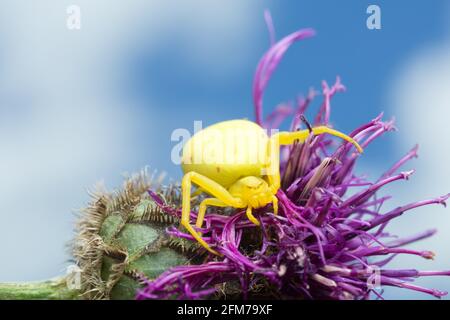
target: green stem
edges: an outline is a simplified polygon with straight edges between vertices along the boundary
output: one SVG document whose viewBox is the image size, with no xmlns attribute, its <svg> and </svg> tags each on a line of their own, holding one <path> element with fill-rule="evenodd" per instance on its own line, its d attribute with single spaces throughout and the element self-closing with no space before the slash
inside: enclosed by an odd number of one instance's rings
<svg viewBox="0 0 450 320">
<path fill-rule="evenodd" d="M 60 277 L 40 282 L 14 283 L 0 283 L 0 300 L 74 300 L 79 299 L 79 292 L 75 289 L 69 289 L 67 286 L 65 277 Z"/>
</svg>

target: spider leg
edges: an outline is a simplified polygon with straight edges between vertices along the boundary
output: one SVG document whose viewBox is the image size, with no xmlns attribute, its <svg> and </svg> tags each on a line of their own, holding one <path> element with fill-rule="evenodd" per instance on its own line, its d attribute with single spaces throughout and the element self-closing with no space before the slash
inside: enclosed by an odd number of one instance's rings
<svg viewBox="0 0 450 320">
<path fill-rule="evenodd" d="M 204 192 L 201 188 L 197 188 L 193 193 L 192 191 L 191 198 L 197 197 L 195 196 L 198 196 Z"/>
<path fill-rule="evenodd" d="M 289 145 L 294 143 L 295 141 L 304 142 L 311 132 L 308 128 L 307 130 L 305 130 L 290 132 L 285 131 L 276 133 L 270 137 L 269 141 L 267 154 L 268 158 L 266 162 L 267 163 L 266 171 L 270 186 L 274 194 L 280 187 L 280 174 L 279 169 L 280 147 L 282 145 Z M 319 126 L 317 127 L 311 128 L 312 134 L 318 135 L 327 133 L 340 138 L 354 145 L 360 154 L 364 151 L 359 144 L 351 137 L 343 133 L 325 126 Z"/>
<path fill-rule="evenodd" d="M 274 214 L 277 215 L 278 213 L 278 198 L 274 195 L 272 198 L 273 207 L 274 211 Z"/>
<path fill-rule="evenodd" d="M 194 238 L 196 240 L 207 250 L 213 254 L 218 255 L 220 256 L 221 254 L 211 248 L 202 238 L 190 224 L 188 220 L 188 222 L 182 221 L 181 223 L 186 229 Z"/>
<path fill-rule="evenodd" d="M 227 204 L 220 200 L 215 198 L 209 198 L 202 201 L 199 207 L 199 210 L 197 219 L 196 223 L 196 227 L 201 228 L 201 227 L 203 223 L 207 207 L 208 206 L 212 206 L 225 207 L 228 205 Z"/>
<path fill-rule="evenodd" d="M 303 142 L 307 138 L 310 133 L 310 130 L 300 130 L 302 131 L 286 132 L 280 132 L 271 137 L 279 140 L 279 145 L 288 145 L 292 144 L 297 140 Z M 354 145 L 358 151 L 358 152 L 362 153 L 363 151 L 361 147 L 354 139 L 347 135 L 343 133 L 325 126 L 320 126 L 312 128 L 312 132 L 314 135 L 318 135 L 327 133 L 334 136 L 338 137 Z"/>
<path fill-rule="evenodd" d="M 184 175 L 182 182 L 182 212 L 181 223 L 187 230 L 205 249 L 214 254 L 219 255 L 219 253 L 211 248 L 201 237 L 195 230 L 190 223 L 190 207 L 192 183 L 196 184 L 206 192 L 214 196 L 219 200 L 220 200 L 227 205 L 238 208 L 244 207 L 243 202 L 238 198 L 233 197 L 224 187 L 211 179 L 195 172 L 191 171 Z"/>
<path fill-rule="evenodd" d="M 248 206 L 246 212 L 247 218 L 253 223 L 258 226 L 260 225 L 260 223 L 252 213 L 252 207 L 250 206 Z"/>
<path fill-rule="evenodd" d="M 273 135 L 269 140 L 267 154 L 266 164 L 264 168 L 266 172 L 264 172 L 267 177 L 270 188 L 274 196 L 280 187 L 280 181 L 281 181 L 279 168 L 280 166 L 280 145 L 278 136 Z"/>
</svg>

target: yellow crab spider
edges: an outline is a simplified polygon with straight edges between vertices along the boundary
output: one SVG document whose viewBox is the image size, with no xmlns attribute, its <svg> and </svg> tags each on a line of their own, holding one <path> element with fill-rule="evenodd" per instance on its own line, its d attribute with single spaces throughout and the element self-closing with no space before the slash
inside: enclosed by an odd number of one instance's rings
<svg viewBox="0 0 450 320">
<path fill-rule="evenodd" d="M 192 190 L 192 183 L 199 188 L 196 193 L 204 192 L 212 196 L 203 200 L 200 205 L 195 226 L 201 229 L 208 206 L 246 208 L 247 218 L 257 226 L 259 222 L 252 213 L 252 209 L 260 208 L 272 203 L 274 213 L 277 214 L 278 208 L 278 202 L 276 194 L 280 187 L 279 158 L 280 145 L 291 145 L 296 141 L 303 142 L 311 134 L 318 135 L 326 133 L 339 137 L 351 143 L 362 153 L 362 149 L 358 143 L 349 136 L 325 126 L 320 126 L 301 131 L 289 132 L 278 132 L 270 136 L 266 132 L 262 127 L 253 122 L 245 120 L 231 120 L 218 123 L 208 127 L 196 133 L 186 144 L 183 149 L 181 162 L 184 175 L 182 182 L 182 211 L 181 224 L 205 249 L 214 254 L 219 255 L 202 238 L 200 233 L 195 230 L 190 221 L 190 213 Z"/>
</svg>

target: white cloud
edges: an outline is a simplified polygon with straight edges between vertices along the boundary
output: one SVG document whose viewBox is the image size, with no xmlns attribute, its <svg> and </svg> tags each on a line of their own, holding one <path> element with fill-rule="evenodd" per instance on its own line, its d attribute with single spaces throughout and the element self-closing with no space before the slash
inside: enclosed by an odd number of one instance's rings
<svg viewBox="0 0 450 320">
<path fill-rule="evenodd" d="M 2 149 L 0 163 L 1 182 L 0 187 L 0 248 L 2 255 L 0 269 L 0 281 L 34 280 L 56 275 L 63 270 L 65 241 L 70 240 L 73 218 L 71 210 L 82 205 L 88 199 L 84 190 L 105 176 L 109 181 L 120 174 L 119 170 L 128 170 L 129 154 L 133 154 L 137 132 L 132 129 L 144 120 L 137 114 L 131 113 L 129 106 L 119 105 L 109 94 L 120 69 L 117 63 L 120 54 L 126 54 L 128 44 L 142 42 L 155 47 L 175 34 L 185 40 L 186 62 L 198 64 L 199 72 L 213 72 L 217 76 L 223 76 L 238 68 L 242 62 L 238 55 L 232 55 L 251 35 L 249 6 L 242 1 L 213 2 L 204 0 L 186 2 L 169 0 L 147 1 L 136 0 L 120 2 L 105 1 L 43 1 L 35 2 L 17 0 L 2 2 L 0 17 L 0 142 Z M 75 3 L 81 7 L 81 31 L 69 31 L 66 27 L 66 7 Z M 227 66 L 213 65 L 219 56 L 227 60 Z"/>
<path fill-rule="evenodd" d="M 417 170 L 407 185 L 393 190 L 396 194 L 400 194 L 402 203 L 409 202 L 450 193 L 450 56 L 450 38 L 426 46 L 410 56 L 397 71 L 390 93 L 390 103 L 394 108 L 393 112 L 397 118 L 397 125 L 401 131 L 395 135 L 398 149 L 405 151 L 416 143 L 419 143 L 419 159 L 409 164 Z M 450 211 L 439 206 L 432 206 L 419 209 L 407 214 L 394 224 L 394 230 L 401 234 L 406 235 L 422 230 L 436 227 L 439 231 L 433 238 L 414 245 L 415 248 L 430 249 L 437 253 L 436 260 L 431 262 L 418 259 L 402 259 L 395 265 L 415 267 L 422 269 L 439 269 L 450 270 L 450 248 L 448 244 L 450 240 Z M 420 281 L 422 284 L 444 290 L 450 291 L 450 279 L 430 278 Z M 403 297 L 413 297 L 409 294 Z"/>
</svg>

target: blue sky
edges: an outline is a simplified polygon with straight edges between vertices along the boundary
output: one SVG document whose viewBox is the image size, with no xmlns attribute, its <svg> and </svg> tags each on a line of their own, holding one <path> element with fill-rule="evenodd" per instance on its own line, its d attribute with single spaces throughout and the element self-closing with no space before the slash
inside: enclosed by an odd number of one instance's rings
<svg viewBox="0 0 450 320">
<path fill-rule="evenodd" d="M 449 39 L 449 7 L 445 0 L 424 1 L 255 1 L 151 1 L 131 0 L 123 4 L 112 4 L 107 1 L 42 1 L 32 4 L 23 0 L 5 2 L 0 13 L 0 142 L 4 149 L 0 167 L 4 182 L 2 186 L 0 248 L 4 253 L 0 270 L 0 281 L 33 280 L 50 277 L 64 272 L 65 261 L 68 257 L 63 244 L 72 238 L 73 212 L 88 201 L 86 190 L 101 180 L 109 188 L 120 186 L 122 172 L 135 172 L 145 166 L 167 172 L 172 179 L 181 178 L 181 169 L 170 162 L 170 152 L 175 143 L 170 141 L 171 132 L 177 128 L 193 129 L 193 120 L 202 120 L 205 125 L 232 118 L 253 118 L 251 87 L 256 64 L 270 43 L 263 16 L 264 9 L 268 8 L 272 13 L 278 39 L 300 28 L 313 27 L 318 36 L 293 45 L 272 78 L 265 95 L 264 108 L 266 114 L 280 102 L 292 100 L 312 86 L 319 90 L 322 79 L 332 83 L 338 74 L 348 90 L 333 99 L 332 121 L 339 130 L 347 132 L 384 111 L 387 118 L 397 116 L 400 131 L 375 143 L 365 152 L 360 169 L 373 174 L 387 167 L 418 141 L 425 152 L 415 164 L 422 172 L 409 188 L 397 189 L 399 201 L 443 194 L 450 190 L 450 184 L 439 177 L 450 177 L 446 164 L 450 158 L 444 143 L 449 133 L 444 122 L 436 127 L 435 120 L 450 114 L 445 87 L 450 84 Z M 409 231 L 410 226 L 418 227 L 449 224 L 442 211 L 395 226 L 396 232 Z M 444 231 L 437 240 L 425 243 L 441 249 L 443 258 L 423 268 L 449 268 L 450 252 L 444 245 L 450 233 Z M 69 4 L 80 5 L 82 30 L 70 31 L 66 28 L 66 9 Z M 368 4 L 379 4 L 382 15 L 382 30 L 368 30 L 366 26 Z M 404 298 L 409 294 L 393 290 L 387 297 Z M 442 289 L 450 289 L 450 281 L 431 283 Z M 32 271 L 25 262 L 35 260 Z"/>
<path fill-rule="evenodd" d="M 361 1 L 338 2 L 326 1 L 287 1 L 275 3 L 267 0 L 264 5 L 257 6 L 251 19 L 256 22 L 251 27 L 254 34 L 238 48 L 234 48 L 227 56 L 218 55 L 206 68 L 211 69 L 216 65 L 229 65 L 229 55 L 241 55 L 242 66 L 231 74 L 211 76 L 211 72 L 202 72 L 203 66 L 186 63 L 186 56 L 183 47 L 188 39 L 179 39 L 176 34 L 167 37 L 161 46 L 156 49 L 143 43 L 137 44 L 134 52 L 126 57 L 124 63 L 128 66 L 121 86 L 130 89 L 119 93 L 125 94 L 125 99 L 137 99 L 140 108 L 150 111 L 149 117 L 157 117 L 161 125 L 154 129 L 163 137 L 168 137 L 174 128 L 192 126 L 193 120 L 203 120 L 206 125 L 226 119 L 245 117 L 253 118 L 251 90 L 254 69 L 258 60 L 268 45 L 268 37 L 261 11 L 266 7 L 271 10 L 275 24 L 277 36 L 281 37 L 300 28 L 312 27 L 318 32 L 316 37 L 295 45 L 289 51 L 274 75 L 265 96 L 265 114 L 279 102 L 294 99 L 300 93 L 306 93 L 310 85 L 319 89 L 321 80 L 334 81 L 336 75 L 340 75 L 348 90 L 345 94 L 337 96 L 334 103 L 333 123 L 346 132 L 384 110 L 387 118 L 395 115 L 386 97 L 394 73 L 403 60 L 413 51 L 442 38 L 445 19 L 444 1 L 436 1 L 436 5 L 430 6 L 426 1 L 418 1 L 413 4 L 403 1 L 377 1 L 382 10 L 382 29 L 373 31 L 366 28 L 366 7 L 373 2 Z M 406 150 L 396 150 L 388 143 L 376 144 L 369 152 L 369 161 L 376 162 L 386 159 L 386 153 L 380 153 L 378 148 L 388 149 L 390 161 Z M 162 144 L 160 150 L 166 157 L 152 157 L 151 164 L 158 168 L 163 168 L 178 178 L 181 173 L 171 166 L 168 160 L 170 146 Z M 156 102 L 156 108 L 148 107 Z"/>
</svg>

